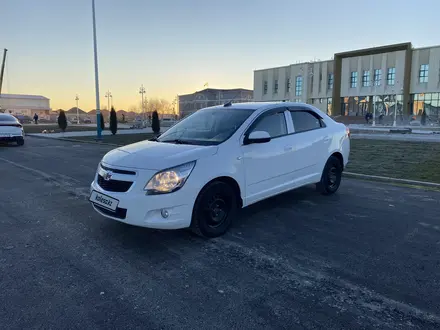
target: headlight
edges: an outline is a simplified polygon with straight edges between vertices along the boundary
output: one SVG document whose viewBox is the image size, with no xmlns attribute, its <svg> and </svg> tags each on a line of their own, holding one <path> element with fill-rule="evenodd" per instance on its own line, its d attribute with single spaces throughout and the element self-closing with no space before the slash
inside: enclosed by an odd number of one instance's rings
<svg viewBox="0 0 440 330">
<path fill-rule="evenodd" d="M 175 191 L 179 189 L 183 186 L 190 175 L 197 161 L 192 162 L 186 163 L 176 167 L 164 170 L 155 174 L 149 181 L 144 188 L 147 192 L 147 194 L 159 194 L 170 193 Z"/>
</svg>

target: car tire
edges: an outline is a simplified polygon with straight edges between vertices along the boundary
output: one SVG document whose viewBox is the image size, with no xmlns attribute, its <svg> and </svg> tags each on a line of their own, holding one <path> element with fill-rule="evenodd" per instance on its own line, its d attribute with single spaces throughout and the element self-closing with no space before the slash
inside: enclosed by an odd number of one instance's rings
<svg viewBox="0 0 440 330">
<path fill-rule="evenodd" d="M 24 144 L 24 138 L 22 137 L 19 138 L 18 137 L 16 142 L 18 146 L 23 146 Z"/>
<path fill-rule="evenodd" d="M 338 189 L 340 185 L 342 177 L 343 167 L 341 162 L 336 156 L 331 156 L 328 160 L 325 166 L 321 177 L 321 181 L 317 183 L 316 187 L 319 192 L 325 195 L 330 195 L 335 193 Z"/>
<path fill-rule="evenodd" d="M 196 234 L 203 237 L 213 238 L 223 235 L 230 227 L 238 209 L 238 202 L 235 190 L 227 183 L 220 181 L 215 181 L 210 183 L 202 189 L 197 198 L 193 209 L 191 225 L 190 229 Z"/>
</svg>

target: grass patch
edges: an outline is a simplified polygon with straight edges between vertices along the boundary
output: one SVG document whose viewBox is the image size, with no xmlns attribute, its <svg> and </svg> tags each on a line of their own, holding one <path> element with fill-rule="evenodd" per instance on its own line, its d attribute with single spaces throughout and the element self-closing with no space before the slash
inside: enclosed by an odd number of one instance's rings
<svg viewBox="0 0 440 330">
<path fill-rule="evenodd" d="M 155 135 L 152 133 L 140 133 L 136 134 L 124 134 L 108 135 L 102 136 L 102 142 L 120 145 L 126 145 L 142 141 L 147 140 L 153 137 Z M 80 136 L 78 137 L 73 137 L 70 139 L 87 142 L 88 141 L 96 141 L 96 136 Z M 66 138 L 69 139 L 71 138 Z"/>
<path fill-rule="evenodd" d="M 62 132 L 60 128 L 59 128 L 57 124 L 49 125 L 45 125 L 41 124 L 37 125 L 33 124 L 24 124 L 23 127 L 26 134 L 28 133 L 32 134 L 33 133 L 42 133 L 43 130 L 47 130 L 48 132 L 55 131 L 52 133 L 60 133 Z M 84 126 L 68 126 L 66 130 L 66 132 L 87 131 L 96 131 L 96 127 Z M 122 130 L 125 128 L 119 128 L 118 126 L 118 130 Z"/>
<path fill-rule="evenodd" d="M 402 179 L 425 181 L 440 183 L 440 172 L 439 168 L 440 160 L 440 143 L 435 143 L 399 141 L 373 140 L 367 139 L 351 139 L 351 149 L 350 160 L 346 170 L 350 172 L 370 175 L 383 176 Z"/>
</svg>

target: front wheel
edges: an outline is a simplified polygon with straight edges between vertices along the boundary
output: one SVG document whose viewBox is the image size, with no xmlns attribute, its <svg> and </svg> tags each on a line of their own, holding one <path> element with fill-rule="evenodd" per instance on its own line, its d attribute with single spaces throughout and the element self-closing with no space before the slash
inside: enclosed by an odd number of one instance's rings
<svg viewBox="0 0 440 330">
<path fill-rule="evenodd" d="M 317 190 L 321 192 L 321 193 L 325 195 L 329 195 L 335 193 L 338 189 L 340 185 L 342 177 L 342 173 L 343 169 L 341 162 L 337 157 L 331 156 L 328 160 L 324 168 L 322 175 L 321 180 L 317 185 Z"/>
<path fill-rule="evenodd" d="M 16 140 L 18 146 L 23 146 L 24 144 L 24 138 L 22 137 L 17 138 L 17 142 Z"/>
<path fill-rule="evenodd" d="M 214 181 L 205 186 L 200 193 L 195 203 L 192 216 L 191 228 L 193 232 L 200 236 L 211 238 L 221 236 L 228 230 L 231 225 L 238 208 L 237 198 L 236 193 L 230 185 L 224 182 L 218 181 Z"/>
</svg>

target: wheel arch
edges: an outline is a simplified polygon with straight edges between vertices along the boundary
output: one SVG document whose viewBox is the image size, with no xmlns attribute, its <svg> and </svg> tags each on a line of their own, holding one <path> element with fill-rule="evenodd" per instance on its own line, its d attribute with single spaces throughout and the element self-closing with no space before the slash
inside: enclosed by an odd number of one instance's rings
<svg viewBox="0 0 440 330">
<path fill-rule="evenodd" d="M 237 181 L 233 178 L 229 176 L 220 176 L 215 178 L 214 178 L 209 181 L 203 186 L 198 195 L 197 198 L 204 189 L 210 184 L 217 181 L 223 182 L 229 185 L 234 189 L 238 203 L 239 207 L 242 208 L 243 206 L 243 201 L 240 187 Z"/>
<path fill-rule="evenodd" d="M 338 151 L 333 153 L 332 153 L 330 157 L 334 157 L 338 159 L 339 160 L 343 170 L 344 170 L 344 162 L 343 155 Z"/>
</svg>

